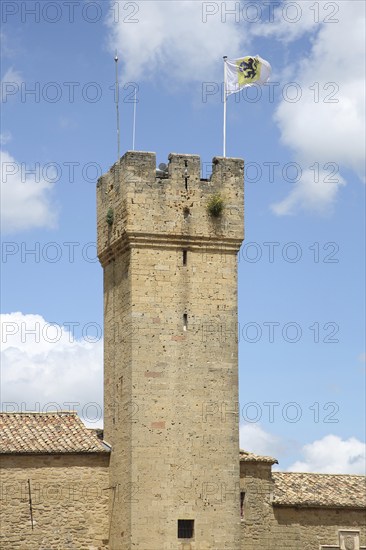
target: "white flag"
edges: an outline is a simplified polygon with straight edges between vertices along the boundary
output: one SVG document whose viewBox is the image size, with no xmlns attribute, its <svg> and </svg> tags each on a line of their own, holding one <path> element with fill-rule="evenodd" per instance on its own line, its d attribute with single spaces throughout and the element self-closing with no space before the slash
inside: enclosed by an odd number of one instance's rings
<svg viewBox="0 0 366 550">
<path fill-rule="evenodd" d="M 252 86 L 256 84 L 265 84 L 269 80 L 271 73 L 271 65 L 266 61 L 257 55 L 253 57 L 249 56 L 244 57 L 234 60 L 226 60 L 226 75 L 225 90 L 227 96 L 233 93 L 235 93 L 246 87 Z"/>
</svg>

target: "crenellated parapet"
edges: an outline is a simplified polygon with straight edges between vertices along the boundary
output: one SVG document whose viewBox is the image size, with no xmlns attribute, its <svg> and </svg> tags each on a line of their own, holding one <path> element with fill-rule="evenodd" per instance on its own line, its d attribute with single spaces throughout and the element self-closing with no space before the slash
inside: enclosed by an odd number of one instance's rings
<svg viewBox="0 0 366 550">
<path fill-rule="evenodd" d="M 196 155 L 170 154 L 166 170 L 156 170 L 156 153 L 128 151 L 98 182 L 97 192 L 98 208 L 98 254 L 102 265 L 106 265 L 121 251 L 132 244 L 137 247 L 146 245 L 158 247 L 185 247 L 192 249 L 203 246 L 214 251 L 218 249 L 232 254 L 238 251 L 244 236 L 244 190 L 243 186 L 244 172 L 244 161 L 240 159 L 215 157 L 212 162 L 212 176 L 208 179 L 201 179 L 201 159 Z M 214 216 L 209 208 L 212 200 L 222 200 L 222 211 Z"/>
</svg>

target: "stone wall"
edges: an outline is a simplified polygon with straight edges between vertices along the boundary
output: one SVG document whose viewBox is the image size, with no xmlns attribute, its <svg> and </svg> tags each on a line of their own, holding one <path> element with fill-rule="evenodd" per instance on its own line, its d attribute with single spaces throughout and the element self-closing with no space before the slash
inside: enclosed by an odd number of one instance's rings
<svg viewBox="0 0 366 550">
<path fill-rule="evenodd" d="M 273 486 L 271 479 L 271 463 L 242 463 L 241 468 L 240 491 L 245 492 L 243 516 L 241 524 L 242 528 L 242 550 L 306 550 L 319 550 L 323 546 L 329 546 L 328 550 L 337 550 L 339 546 L 339 530 L 360 530 L 360 547 L 366 545 L 365 510 L 340 508 L 334 509 L 324 507 L 320 508 L 303 508 L 276 506 L 272 504 Z M 354 550 L 360 549 L 355 546 Z"/>
<path fill-rule="evenodd" d="M 283 548 L 290 550 L 298 550 L 299 547 L 303 550 L 317 550 L 322 546 L 334 546 L 336 549 L 339 545 L 339 530 L 355 530 L 360 531 L 360 546 L 366 546 L 366 540 L 365 510 L 356 509 L 354 510 L 347 509 L 315 508 L 314 509 L 287 507 L 274 507 L 273 514 L 274 525 L 273 530 L 273 541 L 277 541 L 277 547 L 274 543 L 267 548 L 272 549 L 280 547 L 278 546 L 283 540 Z M 297 544 L 285 542 L 296 538 L 300 543 L 300 547 Z M 355 545 L 354 550 L 358 550 Z"/>
<path fill-rule="evenodd" d="M 271 463 L 245 462 L 241 462 L 240 467 L 240 491 L 245 493 L 241 524 L 242 528 L 242 548 L 246 550 L 256 550 L 259 548 L 267 548 L 262 544 L 267 544 L 271 526 L 273 522 L 273 512 L 271 502 L 272 481 L 271 480 Z"/>
<path fill-rule="evenodd" d="M 0 457 L 0 508 L 1 525 L 0 546 L 2 550 L 107 550 L 109 525 L 108 516 L 108 502 L 110 490 L 108 488 L 108 455 L 84 454 L 74 455 L 4 455 Z M 30 481 L 33 515 L 33 531 L 31 521 L 29 501 L 28 480 Z"/>
</svg>

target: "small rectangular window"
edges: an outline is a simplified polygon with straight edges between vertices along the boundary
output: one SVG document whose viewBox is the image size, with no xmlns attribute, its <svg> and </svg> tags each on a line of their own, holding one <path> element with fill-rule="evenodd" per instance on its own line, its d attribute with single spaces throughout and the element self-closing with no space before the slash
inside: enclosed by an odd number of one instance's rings
<svg viewBox="0 0 366 550">
<path fill-rule="evenodd" d="M 188 316 L 185 312 L 183 315 L 183 330 L 186 331 L 187 331 L 188 323 Z"/>
<path fill-rule="evenodd" d="M 183 250 L 183 264 L 184 266 L 187 265 L 187 250 Z"/>
<path fill-rule="evenodd" d="M 178 520 L 178 538 L 182 538 L 187 539 L 193 538 L 194 534 L 194 520 Z"/>
</svg>

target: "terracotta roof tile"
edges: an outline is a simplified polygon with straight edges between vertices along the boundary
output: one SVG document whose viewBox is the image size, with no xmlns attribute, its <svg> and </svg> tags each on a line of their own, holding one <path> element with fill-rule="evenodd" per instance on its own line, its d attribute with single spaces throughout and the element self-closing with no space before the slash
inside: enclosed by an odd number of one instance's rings
<svg viewBox="0 0 366 550">
<path fill-rule="evenodd" d="M 263 462 L 273 464 L 278 464 L 278 461 L 274 458 L 273 457 L 257 455 L 243 450 L 240 450 L 240 461 L 243 462 Z"/>
<path fill-rule="evenodd" d="M 0 412 L 0 454 L 25 454 L 74 453 L 98 453 L 107 452 L 109 448 L 97 435 L 96 431 L 87 429 L 75 412 L 57 412 L 39 413 L 35 412 L 19 413 L 8 413 Z"/>
<path fill-rule="evenodd" d="M 274 493 L 273 504 L 279 506 L 320 507 L 337 507 L 366 508 L 366 479 L 364 476 L 348 475 L 314 474 L 312 473 L 278 472 L 273 472 L 272 476 L 274 483 Z"/>
</svg>

